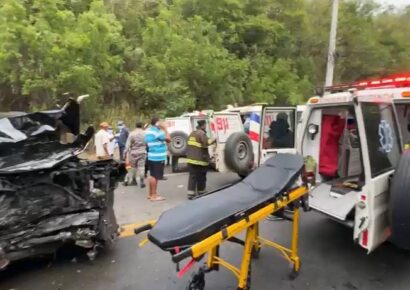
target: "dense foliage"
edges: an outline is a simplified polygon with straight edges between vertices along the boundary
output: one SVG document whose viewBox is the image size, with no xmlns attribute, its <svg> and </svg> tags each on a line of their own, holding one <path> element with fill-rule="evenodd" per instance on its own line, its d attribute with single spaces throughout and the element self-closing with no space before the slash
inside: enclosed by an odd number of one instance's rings
<svg viewBox="0 0 410 290">
<path fill-rule="evenodd" d="M 330 20 L 331 0 L 77 0 L 0 0 L 0 97 L 1 111 L 44 109 L 61 102 L 67 92 L 73 95 L 90 94 L 91 98 L 86 102 L 85 121 L 119 118 L 156 112 L 170 115 L 197 108 L 221 108 L 227 104 L 245 104 L 255 102 L 264 102 L 280 104 L 293 104 L 302 102 L 312 93 L 315 87 L 323 85 Z M 391 7 L 381 7 L 369 0 L 344 0 L 340 6 L 335 81 L 343 82 L 410 69 L 410 8 L 401 10 Z"/>
</svg>

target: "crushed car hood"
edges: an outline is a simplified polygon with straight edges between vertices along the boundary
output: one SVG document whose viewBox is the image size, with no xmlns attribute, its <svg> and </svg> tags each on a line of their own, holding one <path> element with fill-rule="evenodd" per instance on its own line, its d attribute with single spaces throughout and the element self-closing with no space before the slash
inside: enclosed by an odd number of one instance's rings
<svg viewBox="0 0 410 290">
<path fill-rule="evenodd" d="M 72 157 L 79 154 L 93 135 L 94 131 L 90 126 L 84 134 L 79 134 L 80 121 L 79 118 L 79 105 L 75 100 L 71 99 L 62 109 L 32 113 L 13 112 L 5 113 L 0 113 L 0 174 L 11 173 L 16 173 L 51 168 Z"/>
</svg>

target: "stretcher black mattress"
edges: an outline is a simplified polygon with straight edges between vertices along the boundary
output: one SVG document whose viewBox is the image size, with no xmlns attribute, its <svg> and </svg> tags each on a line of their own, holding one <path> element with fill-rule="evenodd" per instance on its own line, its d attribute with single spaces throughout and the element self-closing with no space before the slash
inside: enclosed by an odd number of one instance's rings
<svg viewBox="0 0 410 290">
<path fill-rule="evenodd" d="M 278 197 L 292 186 L 303 168 L 304 162 L 303 157 L 299 155 L 287 154 L 279 154 L 269 159 L 260 167 L 254 171 L 242 181 L 229 187 L 197 199 L 185 203 L 167 211 L 162 214 L 153 228 L 148 235 L 149 240 L 164 250 L 169 250 L 175 247 L 180 247 L 189 246 L 202 240 L 219 231 L 225 226 L 229 225 L 237 221 L 238 215 L 242 213 L 248 214 L 257 210 L 263 206 L 268 202 Z"/>
</svg>

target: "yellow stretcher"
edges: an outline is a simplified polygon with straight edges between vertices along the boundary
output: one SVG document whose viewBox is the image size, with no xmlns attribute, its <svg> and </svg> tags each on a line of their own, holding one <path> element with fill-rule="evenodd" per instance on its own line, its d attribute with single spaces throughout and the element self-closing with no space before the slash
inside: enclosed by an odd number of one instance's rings
<svg viewBox="0 0 410 290">
<path fill-rule="evenodd" d="M 215 231 L 215 227 L 210 226 L 206 227 L 202 226 L 198 231 L 191 230 L 192 234 L 187 234 L 185 226 L 179 231 L 183 234 L 175 233 L 175 229 L 162 228 L 155 220 L 135 230 L 136 234 L 149 230 L 149 239 L 164 250 L 171 252 L 173 262 L 178 264 L 189 257 L 191 261 L 179 272 L 182 276 L 194 263 L 206 257 L 206 263 L 192 276 L 187 289 L 192 290 L 203 290 L 205 286 L 205 273 L 218 270 L 221 265 L 232 272 L 238 280 L 238 289 L 250 289 L 251 267 L 251 260 L 258 257 L 261 247 L 266 246 L 277 249 L 292 266 L 291 278 L 295 278 L 299 272 L 301 264 L 298 252 L 298 240 L 299 218 L 301 208 L 308 210 L 308 188 L 305 182 L 302 186 L 290 187 L 280 190 L 276 189 L 278 193 L 274 194 L 272 199 L 265 200 L 259 204 L 255 203 L 248 209 L 235 214 L 233 218 L 223 219 L 224 226 Z M 282 215 L 285 209 L 289 209 L 292 214 L 289 218 L 292 222 L 292 235 L 290 248 L 265 239 L 259 235 L 259 223 L 270 215 Z M 219 247 L 226 241 L 232 242 L 243 245 L 242 261 L 239 268 L 219 257 Z M 276 161 L 269 163 L 275 165 L 276 169 L 272 172 L 280 175 L 277 166 L 280 162 Z M 240 240 L 237 235 L 246 231 L 246 240 Z M 169 215 L 165 214 L 159 220 L 168 220 Z M 205 199 L 202 204 L 213 203 L 210 198 L 207 203 Z M 172 210 L 177 212 L 182 211 L 183 207 Z M 258 190 L 262 188 L 268 190 L 267 187 L 261 186 Z M 193 202 L 188 208 L 195 207 Z M 292 170 L 298 174 L 301 170 Z M 197 227 L 194 221 L 193 230 Z M 215 224 L 219 221 L 215 216 Z M 218 199 L 214 195 L 211 199 Z M 207 236 L 203 233 L 212 233 Z M 146 239 L 140 244 L 145 244 Z M 168 223 L 168 227 L 174 224 Z M 175 218 L 176 221 L 178 225 L 178 218 Z M 241 189 L 240 185 L 235 187 Z M 272 171 L 272 167 L 267 169 Z M 260 172 L 259 176 L 264 175 Z M 202 223 L 199 220 L 198 225 Z"/>
</svg>

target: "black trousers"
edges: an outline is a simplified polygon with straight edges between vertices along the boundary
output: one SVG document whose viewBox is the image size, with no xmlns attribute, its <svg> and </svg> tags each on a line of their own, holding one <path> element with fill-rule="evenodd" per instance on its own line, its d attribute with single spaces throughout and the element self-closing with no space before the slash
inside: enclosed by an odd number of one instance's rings
<svg viewBox="0 0 410 290">
<path fill-rule="evenodd" d="M 190 191 L 194 191 L 200 193 L 205 191 L 206 187 L 206 182 L 207 166 L 202 166 L 190 164 L 188 164 L 189 177 L 188 184 L 188 190 Z"/>
</svg>

